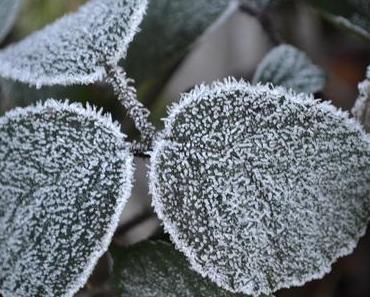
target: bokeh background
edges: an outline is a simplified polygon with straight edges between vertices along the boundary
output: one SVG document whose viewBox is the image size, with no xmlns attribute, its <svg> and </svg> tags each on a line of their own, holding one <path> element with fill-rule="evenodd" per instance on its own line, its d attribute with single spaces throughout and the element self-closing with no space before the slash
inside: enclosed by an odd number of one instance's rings
<svg viewBox="0 0 370 297">
<path fill-rule="evenodd" d="M 177 101 L 181 93 L 202 82 L 211 82 L 231 75 L 250 80 L 258 64 L 264 56 L 274 45 L 255 17 L 239 11 L 233 14 L 227 21 L 211 30 L 196 41 L 187 55 L 173 70 L 164 85 L 151 97 L 146 94 L 143 100 L 152 110 L 152 118 L 158 127 L 162 126 L 161 118 L 165 117 L 167 106 Z M 357 83 L 365 78 L 366 67 L 370 64 L 370 42 L 346 31 L 339 29 L 326 20 L 314 9 L 300 1 L 287 1 L 284 5 L 270 9 L 267 13 L 271 17 L 273 29 L 278 32 L 283 40 L 305 51 L 312 60 L 326 71 L 328 80 L 325 90 L 321 93 L 316 95 L 326 100 L 331 100 L 337 106 L 347 110 L 351 108 L 358 94 Z M 370 297 L 370 234 L 366 234 L 353 254 L 339 260 L 333 267 L 333 271 L 323 279 L 309 283 L 303 287 L 280 291 L 276 296 L 289 297 Z M 47 88 L 38 90 L 10 82 L 2 84 L 0 99 L 0 113 L 19 105 L 28 105 L 38 98 L 55 97 L 62 99 L 67 97 L 73 100 L 92 102 L 110 112 L 122 123 L 126 133 L 132 138 L 137 136 L 131 122 L 127 117 L 124 110 L 117 103 L 111 90 L 102 83 L 86 86 L 78 86 L 71 88 Z M 122 217 L 121 226 L 115 235 L 114 244 L 121 246 L 127 246 L 149 237 L 167 239 L 157 219 L 151 210 L 146 178 L 147 160 L 137 159 L 136 185 L 132 198 Z M 62 15 L 78 8 L 86 0 L 26 0 L 14 28 L 1 47 L 21 39 Z M 78 294 L 85 297 L 93 291 L 94 296 L 107 296 L 107 293 L 97 292 L 107 275 L 109 260 L 104 257 L 86 288 Z"/>
</svg>

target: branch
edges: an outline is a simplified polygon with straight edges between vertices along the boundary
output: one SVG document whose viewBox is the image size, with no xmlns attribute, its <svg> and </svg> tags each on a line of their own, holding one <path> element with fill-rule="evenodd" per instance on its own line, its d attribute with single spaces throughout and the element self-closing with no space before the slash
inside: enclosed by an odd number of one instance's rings
<svg viewBox="0 0 370 297">
<path fill-rule="evenodd" d="M 149 121 L 150 112 L 137 98 L 136 90 L 133 86 L 134 81 L 132 79 L 128 78 L 124 70 L 118 66 L 111 66 L 107 67 L 107 75 L 108 73 L 107 81 L 113 88 L 115 93 L 118 97 L 118 99 L 127 111 L 130 117 L 134 122 L 135 126 L 141 134 L 141 140 L 132 144 L 132 150 L 135 155 L 147 157 L 147 152 L 151 150 L 152 144 L 156 134 L 156 127 Z"/>
<path fill-rule="evenodd" d="M 266 33 L 271 41 L 274 45 L 279 45 L 284 42 L 283 41 L 279 34 L 275 29 L 274 25 L 271 20 L 269 16 L 267 15 L 262 11 L 262 12 L 252 9 L 252 8 L 245 5 L 240 5 L 240 11 L 257 18 L 263 29 Z"/>
</svg>

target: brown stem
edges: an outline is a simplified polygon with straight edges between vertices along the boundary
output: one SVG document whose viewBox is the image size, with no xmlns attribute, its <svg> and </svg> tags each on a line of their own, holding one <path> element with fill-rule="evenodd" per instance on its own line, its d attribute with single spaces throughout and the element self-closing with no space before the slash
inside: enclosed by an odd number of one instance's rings
<svg viewBox="0 0 370 297">
<path fill-rule="evenodd" d="M 134 122 L 135 126 L 141 134 L 141 140 L 132 144 L 132 150 L 135 155 L 148 157 L 148 153 L 151 149 L 153 141 L 156 135 L 156 127 L 149 121 L 150 112 L 137 98 L 136 90 L 133 86 L 134 81 L 132 79 L 128 78 L 124 70 L 118 66 L 111 66 L 107 67 L 107 75 L 108 73 L 107 82 L 113 87 L 114 91 L 122 105 L 125 107 L 130 117 Z"/>
</svg>

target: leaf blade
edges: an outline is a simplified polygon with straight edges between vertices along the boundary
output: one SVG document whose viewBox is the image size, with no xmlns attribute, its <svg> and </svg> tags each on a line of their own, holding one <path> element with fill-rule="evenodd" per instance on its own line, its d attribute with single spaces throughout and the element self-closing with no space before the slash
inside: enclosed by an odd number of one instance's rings
<svg viewBox="0 0 370 297">
<path fill-rule="evenodd" d="M 314 93 L 323 89 L 325 85 L 325 74 L 320 68 L 312 63 L 305 53 L 302 52 L 290 45 L 280 45 L 280 46 L 273 48 L 265 57 L 258 67 L 253 78 L 253 83 L 273 83 L 274 85 L 278 85 L 293 89 L 298 92 Z"/>
<path fill-rule="evenodd" d="M 117 64 L 119 59 L 126 55 L 127 48 L 137 31 L 146 9 L 147 0 L 91 0 L 81 7 L 77 12 L 67 15 L 42 30 L 32 34 L 21 42 L 10 46 L 0 53 L 0 74 L 4 77 L 30 84 L 38 87 L 54 85 L 88 84 L 102 79 L 105 75 L 105 66 L 110 63 Z"/>
<path fill-rule="evenodd" d="M 368 137 L 357 122 L 327 103 L 320 103 L 302 93 L 297 95 L 282 88 L 273 88 L 269 86 L 252 86 L 243 82 L 229 80 L 209 87 L 203 85 L 183 96 L 181 102 L 170 110 L 162 137 L 155 145 L 150 168 L 150 186 L 155 210 L 178 249 L 186 255 L 194 270 L 211 279 L 225 289 L 252 295 L 269 294 L 279 289 L 302 285 L 309 280 L 320 278 L 330 270 L 331 265 L 337 258 L 351 253 L 358 240 L 365 232 L 369 216 L 369 186 L 370 180 L 369 163 L 370 143 Z M 353 197 L 352 203 L 345 197 Z M 358 161 L 353 162 L 354 155 Z"/>
<path fill-rule="evenodd" d="M 201 297 L 216 296 L 220 297 L 245 296 L 240 294 L 235 295 L 220 288 L 208 280 L 203 278 L 195 272 L 191 270 L 183 255 L 177 251 L 168 243 L 159 241 L 155 242 L 148 241 L 122 251 L 117 251 L 113 254 L 115 266 L 114 271 L 113 285 L 118 288 L 119 296 L 136 297 L 146 296 L 147 297 L 174 297 L 178 296 L 185 297 Z"/>
<path fill-rule="evenodd" d="M 34 297 L 59 296 L 70 297 L 83 286 L 99 258 L 107 249 L 123 208 L 131 192 L 133 175 L 133 158 L 117 125 L 112 122 L 110 118 L 89 107 L 85 109 L 79 104 L 60 103 L 50 99 L 42 105 L 13 110 L 0 119 L 0 143 L 1 176 L 0 187 L 1 192 L 0 209 L 0 291 L 4 297 L 12 296 L 19 297 L 27 296 Z"/>
</svg>

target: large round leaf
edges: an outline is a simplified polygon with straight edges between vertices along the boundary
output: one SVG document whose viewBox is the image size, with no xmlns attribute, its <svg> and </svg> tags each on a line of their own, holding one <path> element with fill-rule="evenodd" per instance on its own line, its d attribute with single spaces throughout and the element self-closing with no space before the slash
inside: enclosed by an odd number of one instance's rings
<svg viewBox="0 0 370 297">
<path fill-rule="evenodd" d="M 4 77 L 38 86 L 60 84 L 64 85 L 75 84 L 84 84 L 91 83 L 103 78 L 106 64 L 116 64 L 126 53 L 129 44 L 136 33 L 146 8 L 147 0 L 91 0 L 76 12 L 60 19 L 53 24 L 40 31 L 33 34 L 19 43 L 10 46 L 0 53 L 0 75 Z"/>
<path fill-rule="evenodd" d="M 124 136 L 108 116 L 104 116 L 92 108 L 83 109 L 80 105 L 48 101 L 43 105 L 13 110 L 0 119 L 0 288 L 0 293 L 5 297 L 70 297 L 84 284 L 99 258 L 107 249 L 123 208 L 130 194 L 133 175 L 133 158 L 129 152 Z"/>
<path fill-rule="evenodd" d="M 263 293 L 268 294 L 281 288 L 299 285 L 322 276 L 329 271 L 332 263 L 339 257 L 351 253 L 361 235 L 365 232 L 370 212 L 370 141 L 359 124 L 327 103 L 321 103 L 304 94 L 297 95 L 284 89 L 261 85 L 253 86 L 246 83 L 230 80 L 223 83 L 217 83 L 210 87 L 202 86 L 183 96 L 181 102 L 170 110 L 162 138 L 155 143 L 152 159 L 150 176 L 154 207 L 175 244 L 188 258 L 195 270 L 230 291 L 256 295 Z"/>
<path fill-rule="evenodd" d="M 245 296 L 240 294 L 236 295 L 218 287 L 208 280 L 203 278 L 190 268 L 186 260 L 182 254 L 174 249 L 169 243 L 160 242 L 145 242 L 125 250 L 117 250 L 113 253 L 114 259 L 114 270 L 112 282 L 117 291 L 119 296 L 126 297 L 227 297 L 238 297 Z"/>
</svg>

